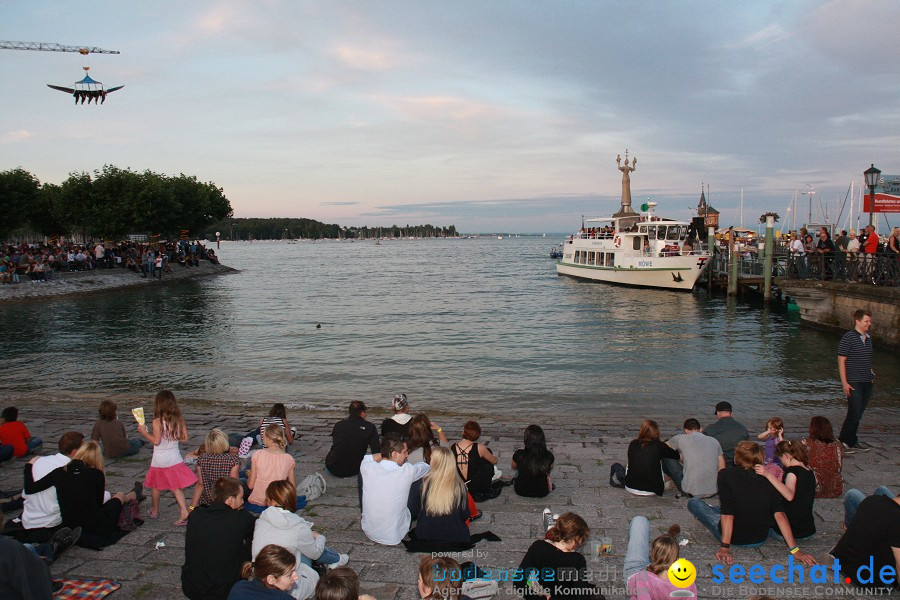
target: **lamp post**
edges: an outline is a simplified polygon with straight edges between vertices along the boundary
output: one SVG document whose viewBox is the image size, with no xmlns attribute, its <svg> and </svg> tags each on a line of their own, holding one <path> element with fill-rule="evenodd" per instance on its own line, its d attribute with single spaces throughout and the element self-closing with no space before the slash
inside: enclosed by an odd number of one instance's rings
<svg viewBox="0 0 900 600">
<path fill-rule="evenodd" d="M 869 188 L 870 194 L 869 226 L 874 226 L 875 193 L 875 188 L 878 184 L 881 171 L 872 164 L 870 168 L 864 171 L 864 175 L 866 184 Z"/>
</svg>

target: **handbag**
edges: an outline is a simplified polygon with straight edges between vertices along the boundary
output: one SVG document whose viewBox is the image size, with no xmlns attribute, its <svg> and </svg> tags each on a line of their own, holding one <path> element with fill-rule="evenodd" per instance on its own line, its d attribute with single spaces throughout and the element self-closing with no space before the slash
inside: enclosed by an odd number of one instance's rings
<svg viewBox="0 0 900 600">
<path fill-rule="evenodd" d="M 327 488 L 326 481 L 320 473 L 316 472 L 302 479 L 297 486 L 297 495 L 306 497 L 307 502 L 314 500 L 324 494 Z"/>
</svg>

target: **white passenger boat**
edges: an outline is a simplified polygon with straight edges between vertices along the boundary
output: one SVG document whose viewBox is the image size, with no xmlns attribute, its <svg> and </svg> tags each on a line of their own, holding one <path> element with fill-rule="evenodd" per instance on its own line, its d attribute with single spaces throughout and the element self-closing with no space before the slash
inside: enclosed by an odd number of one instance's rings
<svg viewBox="0 0 900 600">
<path fill-rule="evenodd" d="M 629 168 L 626 152 L 625 168 L 621 166 L 621 158 L 616 158 L 623 176 L 622 208 L 610 218 L 585 219 L 582 229 L 564 242 L 563 257 L 557 262 L 557 273 L 579 279 L 639 287 L 691 290 L 709 262 L 709 254 L 700 237 L 703 228 L 700 223 L 665 219 L 654 215 L 655 202 L 644 203 L 640 214 L 631 210 L 630 183 L 630 172 L 635 170 L 636 158 Z"/>
</svg>

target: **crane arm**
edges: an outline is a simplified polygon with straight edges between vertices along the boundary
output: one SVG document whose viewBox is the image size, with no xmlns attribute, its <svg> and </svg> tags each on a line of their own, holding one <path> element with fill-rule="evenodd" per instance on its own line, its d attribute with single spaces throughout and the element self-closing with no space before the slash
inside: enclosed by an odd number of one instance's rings
<svg viewBox="0 0 900 600">
<path fill-rule="evenodd" d="M 0 49 L 28 50 L 37 51 L 66 52 L 78 52 L 82 54 L 87 54 L 91 53 L 100 54 L 120 54 L 120 51 L 111 50 L 107 50 L 95 47 L 79 46 L 70 46 L 52 43 L 34 42 L 6 41 L 0 41 Z"/>
</svg>

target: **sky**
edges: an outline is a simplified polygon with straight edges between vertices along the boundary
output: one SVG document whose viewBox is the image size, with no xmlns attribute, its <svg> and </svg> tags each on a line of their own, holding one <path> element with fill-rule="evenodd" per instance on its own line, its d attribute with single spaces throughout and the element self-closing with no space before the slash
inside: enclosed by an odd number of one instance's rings
<svg viewBox="0 0 900 600">
<path fill-rule="evenodd" d="M 754 228 L 762 212 L 775 211 L 790 225 L 792 199 L 797 195 L 796 223 L 806 222 L 812 197 L 814 222 L 835 221 L 852 181 L 858 189 L 863 171 L 873 163 L 887 174 L 900 173 L 900 82 L 898 78 L 900 3 L 893 0 L 708 2 L 519 0 L 381 1 L 194 0 L 145 2 L 4 0 L 0 5 L 0 39 L 118 49 L 119 55 L 0 50 L 0 76 L 4 82 L 0 115 L 0 171 L 22 166 L 43 182 L 60 183 L 72 172 L 92 171 L 108 164 L 137 171 L 192 175 L 223 187 L 237 217 L 304 217 L 347 226 L 407 224 L 455 225 L 462 232 L 569 232 L 580 226 L 581 216 L 606 216 L 618 210 L 622 179 L 614 160 L 627 151 L 639 161 L 631 179 L 635 206 L 650 197 L 662 217 L 691 218 L 704 185 L 724 224 L 740 225 L 743 189 L 743 224 Z M 101 106 L 80 105 L 44 84 L 69 85 L 81 78 L 83 65 L 107 87 L 125 84 Z M 850 210 L 847 200 L 839 225 L 844 225 Z"/>
</svg>

